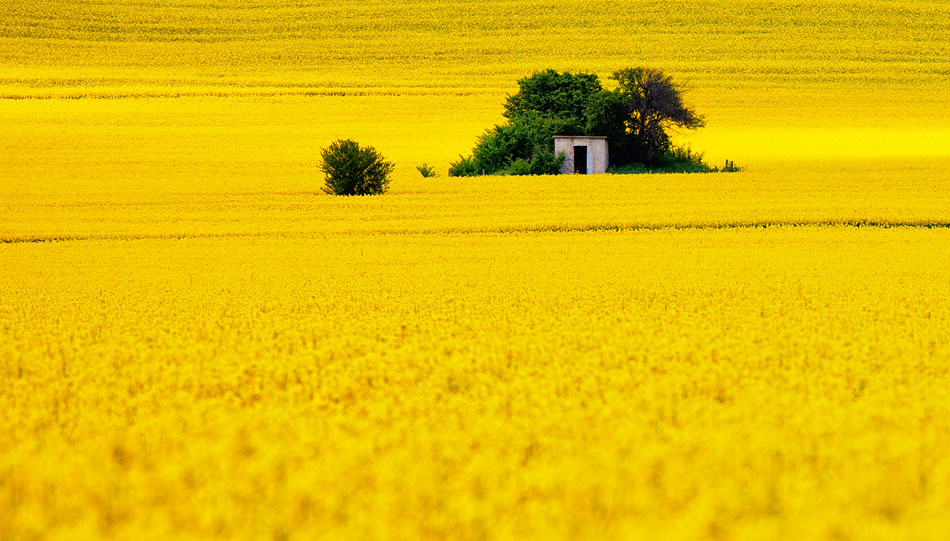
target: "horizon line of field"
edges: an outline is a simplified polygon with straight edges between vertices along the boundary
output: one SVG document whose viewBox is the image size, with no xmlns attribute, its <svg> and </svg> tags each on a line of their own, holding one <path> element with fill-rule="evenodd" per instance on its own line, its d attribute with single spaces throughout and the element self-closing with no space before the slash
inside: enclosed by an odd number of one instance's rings
<svg viewBox="0 0 950 541">
<path fill-rule="evenodd" d="M 381 229 L 322 231 L 287 231 L 208 233 L 132 234 L 47 235 L 0 237 L 0 244 L 18 244 L 90 241 L 184 240 L 199 239 L 253 238 L 300 239 L 313 239 L 340 236 L 369 235 L 425 236 L 432 235 L 503 235 L 557 233 L 626 233 L 663 231 L 742 230 L 777 228 L 787 229 L 812 228 L 928 229 L 950 229 L 950 221 L 852 220 L 824 220 L 778 221 L 756 221 L 693 223 L 626 223 L 608 223 L 571 226 L 557 225 L 419 229 Z"/>
</svg>

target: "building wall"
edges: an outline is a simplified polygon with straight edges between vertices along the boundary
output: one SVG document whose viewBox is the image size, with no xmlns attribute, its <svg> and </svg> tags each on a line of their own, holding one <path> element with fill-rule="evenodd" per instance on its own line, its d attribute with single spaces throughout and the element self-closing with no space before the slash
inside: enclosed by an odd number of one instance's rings
<svg viewBox="0 0 950 541">
<path fill-rule="evenodd" d="M 555 137 L 555 154 L 563 152 L 565 156 L 561 171 L 562 174 L 573 174 L 574 170 L 574 146 L 587 146 L 587 168 L 588 174 L 600 174 L 605 172 L 609 164 L 609 158 L 606 138 L 594 138 L 577 136 L 579 137 Z"/>
</svg>

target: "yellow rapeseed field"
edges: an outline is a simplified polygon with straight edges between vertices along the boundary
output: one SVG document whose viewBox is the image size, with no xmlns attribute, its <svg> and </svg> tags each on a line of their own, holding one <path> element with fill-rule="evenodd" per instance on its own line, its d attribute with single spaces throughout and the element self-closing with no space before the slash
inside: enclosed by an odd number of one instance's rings
<svg viewBox="0 0 950 541">
<path fill-rule="evenodd" d="M 950 4 L 939 0 L 652 0 L 344 1 L 260 0 L 4 0 L 0 5 L 0 541 L 42 539 L 945 539 L 950 526 Z M 520 78 L 544 68 L 599 73 L 641 64 L 672 73 L 709 127 L 675 135 L 717 165 L 730 158 L 746 169 L 730 174 L 449 178 L 447 165 L 501 118 L 502 104 Z M 342 198 L 320 193 L 319 148 L 340 137 L 373 145 L 397 165 L 391 192 L 383 196 Z M 414 167 L 433 163 L 441 176 L 423 180 Z"/>
</svg>

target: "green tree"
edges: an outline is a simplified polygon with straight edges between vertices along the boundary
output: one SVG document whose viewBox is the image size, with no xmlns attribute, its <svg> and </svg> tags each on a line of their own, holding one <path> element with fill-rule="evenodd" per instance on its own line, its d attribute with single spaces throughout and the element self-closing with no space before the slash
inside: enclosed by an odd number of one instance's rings
<svg viewBox="0 0 950 541">
<path fill-rule="evenodd" d="M 553 136 L 562 130 L 564 123 L 560 118 L 547 119 L 535 112 L 527 112 L 506 124 L 497 126 L 480 137 L 472 154 L 479 170 L 484 170 L 489 173 L 515 173 L 508 170 L 510 165 L 517 160 L 523 160 L 533 165 L 528 170 L 528 174 L 556 174 L 561 164 L 551 167 L 550 160 L 544 161 L 543 155 L 554 155 Z M 524 165 L 519 165 L 517 172 L 525 171 Z"/>
<path fill-rule="evenodd" d="M 626 110 L 626 102 L 622 94 L 616 91 L 602 90 L 591 97 L 586 112 L 585 134 L 592 135 L 607 136 L 610 159 L 615 164 L 626 164 L 636 159 L 635 144 L 631 136 L 627 131 L 628 114 Z"/>
<path fill-rule="evenodd" d="M 473 156 L 464 156 L 460 155 L 458 160 L 450 163 L 449 172 L 448 170 L 449 176 L 456 177 L 468 177 L 477 176 L 480 170 L 478 168 L 477 164 Z"/>
<path fill-rule="evenodd" d="M 357 142 L 350 140 L 337 140 L 321 151 L 322 161 L 321 169 L 325 175 L 326 183 L 323 191 L 330 194 L 341 195 L 372 195 L 385 193 L 391 180 L 390 176 L 395 167 L 392 163 L 385 161 L 382 155 L 372 147 L 361 147 Z"/>
<path fill-rule="evenodd" d="M 564 158 L 554 155 L 553 135 L 581 135 L 585 133 L 586 112 L 590 98 L 603 90 L 597 75 L 562 73 L 552 70 L 544 70 L 518 81 L 519 92 L 506 98 L 504 115 L 508 121 L 489 130 L 479 138 L 471 156 L 453 164 L 449 171 L 452 176 L 462 176 L 483 171 L 490 174 L 557 174 Z"/>
<path fill-rule="evenodd" d="M 454 176 L 466 176 L 483 172 L 509 174 L 553 174 L 558 172 L 563 159 L 554 155 L 553 135 L 587 135 L 608 137 L 611 165 L 622 166 L 635 162 L 657 166 L 681 159 L 673 154 L 669 131 L 676 128 L 694 129 L 704 126 L 704 118 L 684 104 L 679 89 L 669 76 L 655 69 L 643 68 L 627 68 L 614 73 L 612 77 L 618 84 L 615 90 L 605 90 L 596 75 L 563 73 L 552 70 L 541 71 L 518 81 L 519 92 L 507 98 L 504 112 L 507 122 L 496 126 L 479 137 L 472 155 L 452 164 L 450 174 Z"/>
<path fill-rule="evenodd" d="M 504 116 L 513 121 L 520 118 L 533 115 L 551 121 L 556 121 L 563 131 L 562 135 L 581 135 L 584 131 L 586 110 L 591 97 L 601 91 L 602 87 L 597 74 L 574 74 L 567 72 L 562 73 L 549 69 L 534 74 L 518 81 L 519 92 L 508 97 L 505 106 Z"/>
<path fill-rule="evenodd" d="M 649 163 L 655 162 L 657 158 L 670 152 L 671 144 L 668 131 L 672 128 L 696 129 L 705 126 L 705 119 L 683 103 L 679 87 L 673 81 L 671 77 L 656 69 L 644 68 L 627 68 L 615 72 L 611 77 L 619 83 L 616 91 L 622 98 L 624 104 L 626 140 L 632 149 L 634 160 Z"/>
</svg>

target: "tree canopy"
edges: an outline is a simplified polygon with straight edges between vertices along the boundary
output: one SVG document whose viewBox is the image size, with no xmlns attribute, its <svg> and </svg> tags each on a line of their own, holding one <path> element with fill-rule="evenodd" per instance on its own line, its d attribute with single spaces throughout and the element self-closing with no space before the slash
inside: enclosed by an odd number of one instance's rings
<svg viewBox="0 0 950 541">
<path fill-rule="evenodd" d="M 650 164 L 671 153 L 672 149 L 668 131 L 674 128 L 695 129 L 704 126 L 704 118 L 683 103 L 680 90 L 671 77 L 658 70 L 647 68 L 626 68 L 615 72 L 610 78 L 617 83 L 614 90 L 604 89 L 597 75 L 544 70 L 518 81 L 519 91 L 506 99 L 504 115 L 508 121 L 489 130 L 479 138 L 471 156 L 452 164 L 449 174 L 461 176 L 481 173 L 522 174 L 553 174 L 558 172 L 563 157 L 554 156 L 553 135 L 608 136 L 612 165 L 624 165 L 634 162 Z"/>
<path fill-rule="evenodd" d="M 562 128 L 577 133 L 565 133 L 561 135 L 579 135 L 583 133 L 587 107 L 592 96 L 602 90 L 599 78 L 593 74 L 581 74 L 561 73 L 548 69 L 518 81 L 519 92 L 507 98 L 504 116 L 513 121 L 536 115 L 549 122 L 554 121 Z"/>
<path fill-rule="evenodd" d="M 358 143 L 352 140 L 337 140 L 328 147 L 321 150 L 322 163 L 321 168 L 325 175 L 324 193 L 339 195 L 373 195 L 385 193 L 391 180 L 391 174 L 396 166 L 388 161 L 374 148 L 370 146 L 361 147 Z"/>
<path fill-rule="evenodd" d="M 671 128 L 677 127 L 689 129 L 696 129 L 705 126 L 704 118 L 683 103 L 680 90 L 670 77 L 658 70 L 646 68 L 628 68 L 616 72 L 611 76 L 618 84 L 616 92 L 622 99 L 625 125 L 628 142 L 634 146 L 634 161 L 653 162 L 659 155 L 669 152 L 671 147 L 668 132 Z"/>
</svg>

